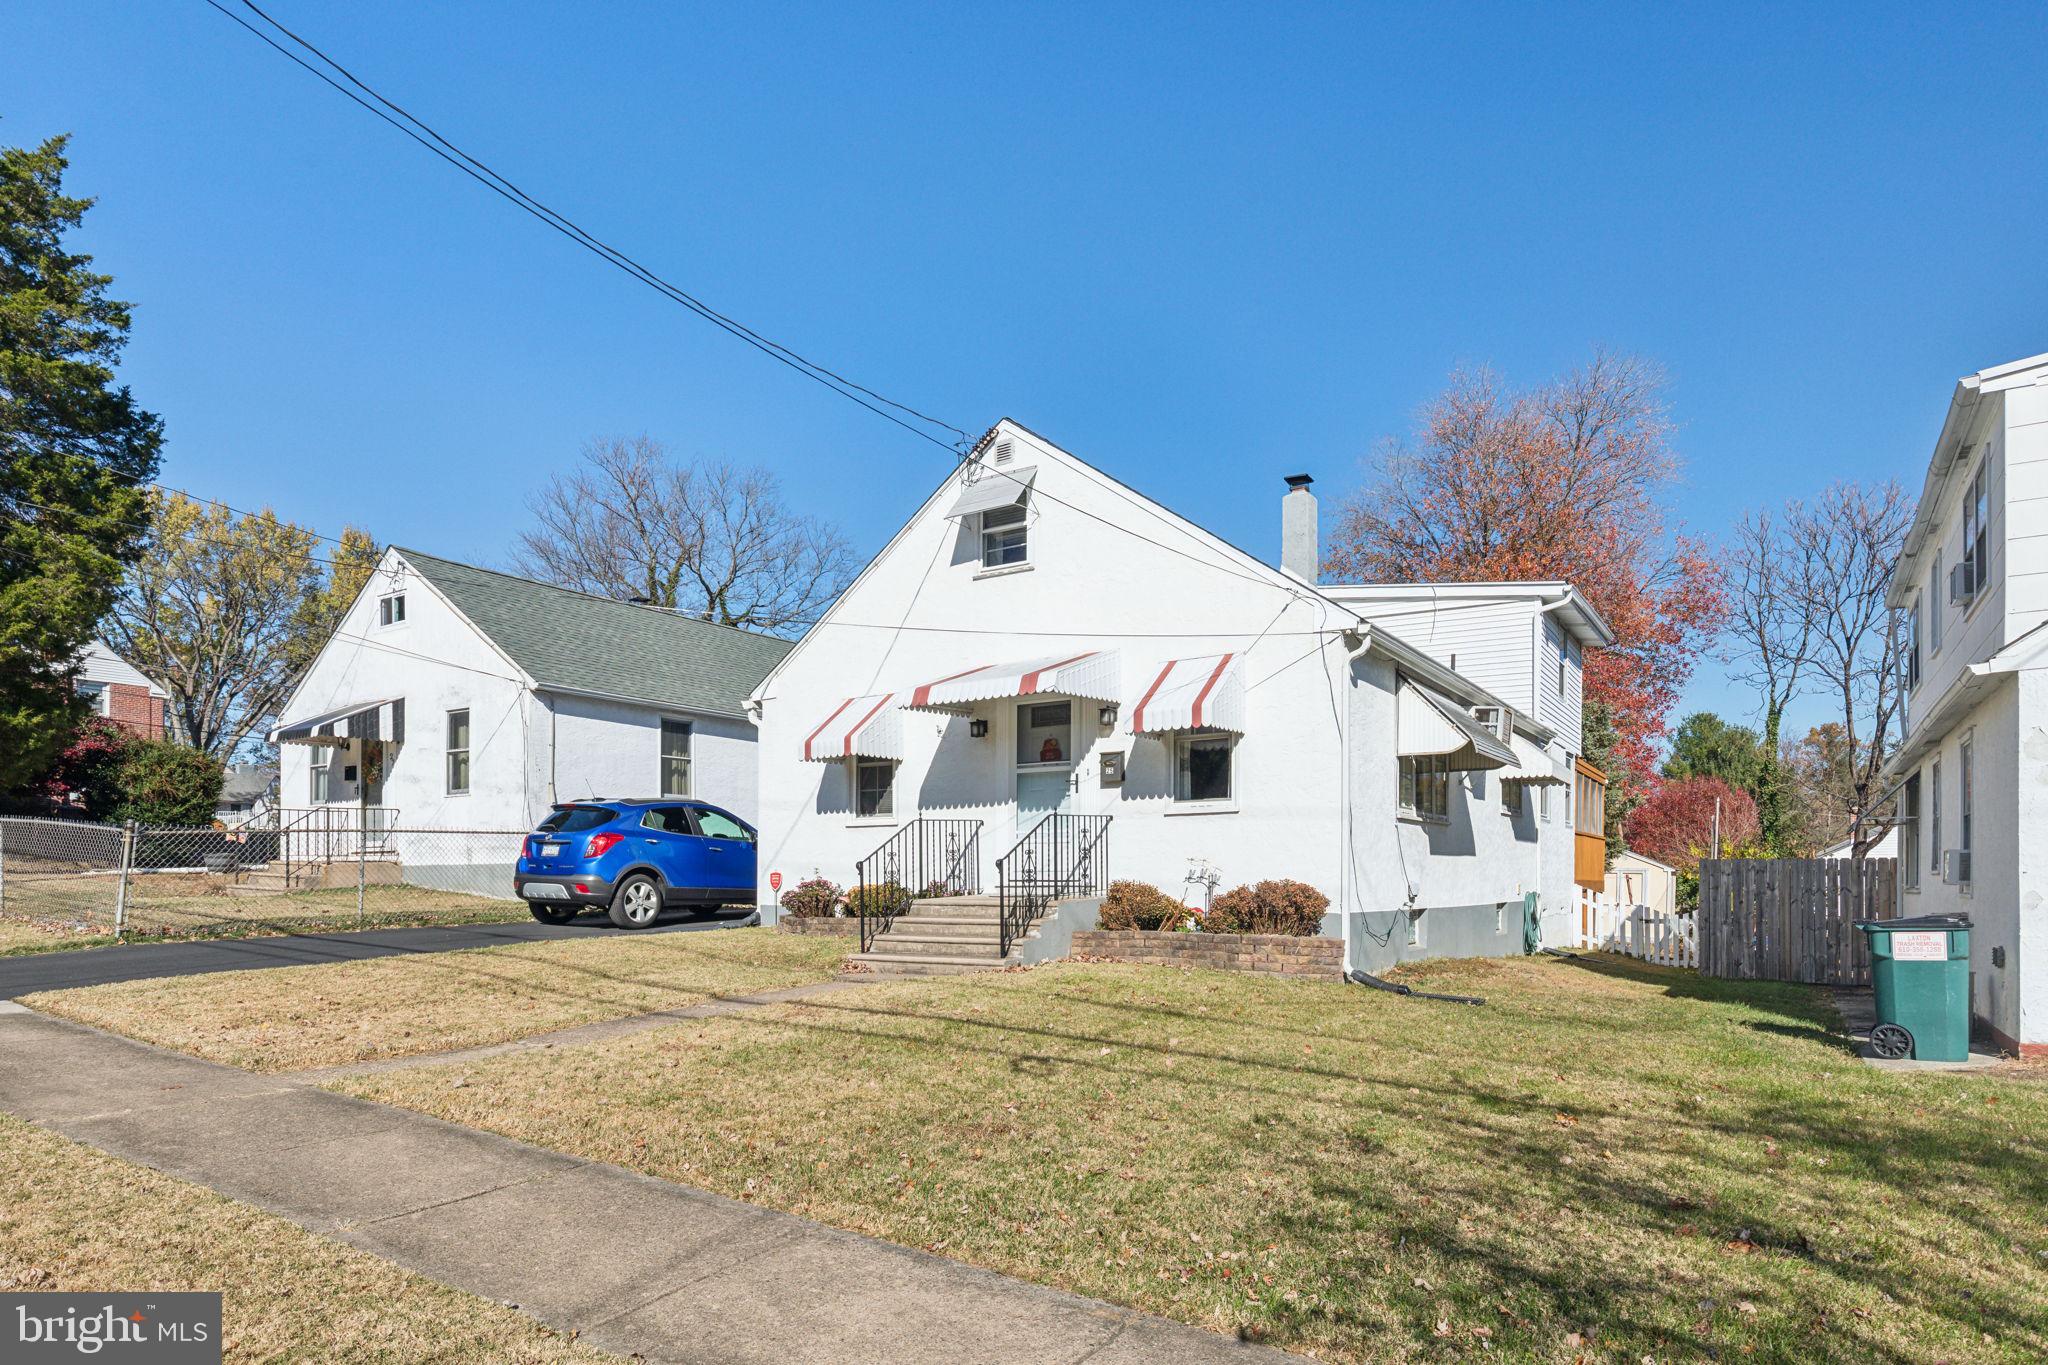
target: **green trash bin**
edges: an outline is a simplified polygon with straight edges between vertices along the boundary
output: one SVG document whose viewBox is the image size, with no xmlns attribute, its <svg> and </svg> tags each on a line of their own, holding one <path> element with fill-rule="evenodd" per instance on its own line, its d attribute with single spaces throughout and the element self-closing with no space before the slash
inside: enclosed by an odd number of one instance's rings
<svg viewBox="0 0 2048 1365">
<path fill-rule="evenodd" d="M 1960 1061 L 1968 1058 L 1970 922 L 1966 915 L 1956 914 L 1857 922 L 1855 927 L 1867 933 L 1872 964 L 1875 1020 L 1870 1042 L 1881 1058 Z"/>
</svg>

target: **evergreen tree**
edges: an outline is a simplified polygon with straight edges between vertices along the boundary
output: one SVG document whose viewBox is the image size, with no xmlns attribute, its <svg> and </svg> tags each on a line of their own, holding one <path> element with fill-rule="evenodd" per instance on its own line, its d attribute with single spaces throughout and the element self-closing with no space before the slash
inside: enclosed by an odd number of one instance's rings
<svg viewBox="0 0 2048 1365">
<path fill-rule="evenodd" d="M 34 148 L 0 148 L 0 792 L 17 788 L 42 771 L 67 744 L 84 713 L 72 692 L 72 662 L 112 603 L 124 570 L 138 555 L 146 519 L 145 487 L 156 475 L 162 438 L 161 419 L 137 406 L 128 389 L 115 383 L 113 367 L 130 331 L 129 305 L 108 296 L 111 277 L 92 271 L 92 257 L 65 250 L 65 236 L 77 228 L 92 201 L 63 194 L 66 138 L 59 135 Z"/>
</svg>

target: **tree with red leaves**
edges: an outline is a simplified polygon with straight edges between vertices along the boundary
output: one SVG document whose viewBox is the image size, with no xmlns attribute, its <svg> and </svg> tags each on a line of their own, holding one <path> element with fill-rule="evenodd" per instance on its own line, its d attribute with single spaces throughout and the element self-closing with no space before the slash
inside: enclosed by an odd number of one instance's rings
<svg viewBox="0 0 2048 1365">
<path fill-rule="evenodd" d="M 1713 835 L 1716 805 L 1719 801 L 1721 842 L 1728 851 L 1756 843 L 1760 830 L 1756 805 L 1749 793 L 1731 787 L 1718 776 L 1664 782 L 1626 818 L 1626 835 L 1629 848 L 1665 862 L 1685 874 L 1696 874 L 1701 858 L 1713 856 Z"/>
<path fill-rule="evenodd" d="M 1331 571 L 1355 581 L 1406 582 L 1560 579 L 1573 583 L 1614 628 L 1616 644 L 1586 657 L 1584 691 L 1590 707 L 1604 710 L 1613 730 L 1612 750 L 1596 759 L 1610 769 L 1610 814 L 1618 816 L 1646 796 L 1653 782 L 1657 741 L 1705 643 L 1717 632 L 1724 609 L 1721 572 L 1706 544 L 1670 530 L 1658 497 L 1676 477 L 1681 463 L 1671 448 L 1661 368 L 1638 357 L 1597 353 L 1588 365 L 1535 389 L 1517 390 L 1489 370 L 1462 371 L 1421 411 L 1414 443 L 1390 442 L 1380 451 L 1374 482 L 1342 507 L 1326 558 Z"/>
</svg>

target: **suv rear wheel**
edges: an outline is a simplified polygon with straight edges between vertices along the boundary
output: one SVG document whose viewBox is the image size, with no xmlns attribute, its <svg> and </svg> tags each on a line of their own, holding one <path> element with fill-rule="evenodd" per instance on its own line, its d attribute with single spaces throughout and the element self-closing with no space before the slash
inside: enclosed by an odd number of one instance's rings
<svg viewBox="0 0 2048 1365">
<path fill-rule="evenodd" d="M 576 917 L 579 909 L 572 905 L 547 904 L 538 902 L 529 902 L 528 906 L 533 918 L 545 924 L 556 925 L 566 924 Z"/>
<path fill-rule="evenodd" d="M 609 918 L 621 929 L 641 929 L 652 925 L 659 915 L 663 900 L 662 889 L 653 877 L 643 873 L 627 877 L 616 890 L 609 909 Z"/>
</svg>

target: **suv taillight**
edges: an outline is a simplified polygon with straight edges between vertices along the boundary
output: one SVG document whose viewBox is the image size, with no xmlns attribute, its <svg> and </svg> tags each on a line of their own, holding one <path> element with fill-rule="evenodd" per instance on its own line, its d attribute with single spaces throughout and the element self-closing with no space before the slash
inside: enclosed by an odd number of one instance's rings
<svg viewBox="0 0 2048 1365">
<path fill-rule="evenodd" d="M 587 841 L 584 852 L 584 858 L 592 859 L 600 857 L 619 843 L 624 836 L 615 832 L 593 834 Z"/>
</svg>

